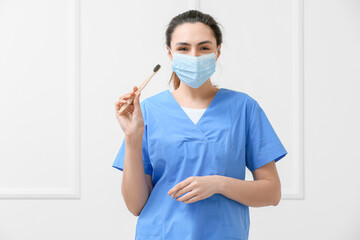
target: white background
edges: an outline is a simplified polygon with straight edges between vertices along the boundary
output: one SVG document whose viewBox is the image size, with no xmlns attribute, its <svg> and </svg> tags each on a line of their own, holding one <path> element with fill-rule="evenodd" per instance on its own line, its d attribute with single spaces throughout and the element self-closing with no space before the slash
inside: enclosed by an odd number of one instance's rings
<svg viewBox="0 0 360 240">
<path fill-rule="evenodd" d="M 177 1 L 173 0 L 145 1 L 94 1 L 0 0 L 0 240 L 43 239 L 134 239 L 137 218 L 128 211 L 121 195 L 122 172 L 111 167 L 123 139 L 123 133 L 114 115 L 114 102 L 121 95 L 140 85 L 159 62 L 161 69 L 143 90 L 141 100 L 167 89 L 171 71 L 171 63 L 165 52 L 165 30 L 172 17 L 189 9 L 198 9 L 213 16 L 222 26 L 224 40 L 221 55 L 212 81 L 218 86 L 248 93 L 260 103 L 289 154 L 277 163 L 282 185 L 282 201 L 275 207 L 250 208 L 250 239 L 330 239 L 360 239 L 360 181 L 357 174 L 360 163 L 359 145 L 360 61 L 360 1 L 350 0 L 311 1 L 307 0 L 247 1 Z M 247 180 L 252 180 L 251 174 L 247 169 Z"/>
</svg>

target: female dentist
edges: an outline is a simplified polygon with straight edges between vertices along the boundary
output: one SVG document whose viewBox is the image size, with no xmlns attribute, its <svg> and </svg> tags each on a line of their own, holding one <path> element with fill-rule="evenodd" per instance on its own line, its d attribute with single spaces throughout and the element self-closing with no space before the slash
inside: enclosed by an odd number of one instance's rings
<svg viewBox="0 0 360 240">
<path fill-rule="evenodd" d="M 125 134 L 122 144 L 112 166 L 123 171 L 122 192 L 127 207 L 135 216 L 139 216 L 136 227 L 136 239 L 147 240 L 172 240 L 179 239 L 183 240 L 248 239 L 250 223 L 248 207 L 277 206 L 281 197 L 281 186 L 275 163 L 287 154 L 286 150 L 277 135 L 263 110 L 255 99 L 243 92 L 214 86 L 210 79 L 215 70 L 216 62 L 221 53 L 222 35 L 217 22 L 209 15 L 196 10 L 190 10 L 174 17 L 169 24 L 166 33 L 166 47 L 171 60 L 173 73 L 170 80 L 173 84 L 175 91 L 165 90 L 139 102 L 140 93 L 135 95 L 136 85 L 131 92 L 121 96 L 115 104 L 116 116 Z M 121 116 L 119 110 L 129 97 L 135 96 L 134 102 Z M 245 181 L 245 167 L 252 172 L 255 181 Z"/>
</svg>

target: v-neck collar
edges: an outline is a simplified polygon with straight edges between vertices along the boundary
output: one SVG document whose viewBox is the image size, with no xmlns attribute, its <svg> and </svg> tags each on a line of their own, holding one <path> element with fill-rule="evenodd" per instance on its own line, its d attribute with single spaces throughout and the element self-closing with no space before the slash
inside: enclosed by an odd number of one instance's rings
<svg viewBox="0 0 360 240">
<path fill-rule="evenodd" d="M 198 127 L 201 125 L 202 121 L 211 110 L 217 99 L 219 94 L 219 92 L 223 90 L 223 88 L 219 88 L 215 95 L 211 101 L 209 105 L 196 124 L 195 124 L 184 110 L 179 104 L 168 88 L 167 92 L 170 96 L 171 101 L 173 102 L 181 113 L 187 120 L 189 122 L 201 131 Z"/>
</svg>

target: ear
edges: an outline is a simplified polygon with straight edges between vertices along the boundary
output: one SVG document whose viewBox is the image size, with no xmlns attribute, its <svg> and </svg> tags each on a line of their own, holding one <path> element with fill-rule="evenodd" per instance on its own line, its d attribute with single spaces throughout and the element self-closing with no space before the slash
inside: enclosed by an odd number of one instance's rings
<svg viewBox="0 0 360 240">
<path fill-rule="evenodd" d="M 172 55 L 170 51 L 170 49 L 167 45 L 166 47 L 167 51 L 168 51 L 168 55 L 171 61 L 172 61 Z"/>
<path fill-rule="evenodd" d="M 221 53 L 221 45 L 222 47 L 221 43 L 218 48 L 216 59 L 216 61 L 219 57 Z"/>
</svg>

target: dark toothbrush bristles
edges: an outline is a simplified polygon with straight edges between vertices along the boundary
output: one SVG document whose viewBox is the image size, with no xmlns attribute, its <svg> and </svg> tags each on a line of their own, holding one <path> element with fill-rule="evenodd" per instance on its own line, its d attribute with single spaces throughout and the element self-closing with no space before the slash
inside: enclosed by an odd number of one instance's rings
<svg viewBox="0 0 360 240">
<path fill-rule="evenodd" d="M 159 64 L 157 64 L 153 70 L 153 72 L 156 72 L 160 69 L 161 65 Z"/>
</svg>

